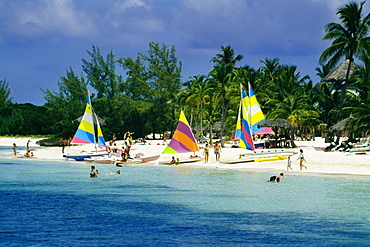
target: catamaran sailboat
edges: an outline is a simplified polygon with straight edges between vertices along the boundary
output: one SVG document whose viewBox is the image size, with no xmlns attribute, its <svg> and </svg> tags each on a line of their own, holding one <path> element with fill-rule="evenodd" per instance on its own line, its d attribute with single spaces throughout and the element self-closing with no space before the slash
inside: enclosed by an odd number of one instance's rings
<svg viewBox="0 0 370 247">
<path fill-rule="evenodd" d="M 249 93 L 249 97 L 241 86 L 241 100 L 239 108 L 237 125 L 236 128 L 235 139 L 239 141 L 239 147 L 249 150 L 249 151 L 243 154 L 240 154 L 240 158 L 244 156 L 251 158 L 250 156 L 257 157 L 255 156 L 265 157 L 278 156 L 276 155 L 285 156 L 290 156 L 296 153 L 290 150 L 289 151 L 282 149 L 256 150 L 255 144 L 253 141 L 252 135 L 270 133 L 274 133 L 272 129 L 268 127 L 258 127 L 259 123 L 265 120 L 265 118 L 250 83 L 248 83 Z"/>
<path fill-rule="evenodd" d="M 105 141 L 100 126 L 97 116 L 93 112 L 89 93 L 87 93 L 87 101 L 85 111 L 76 133 L 72 139 L 71 144 L 96 144 L 96 138 L 94 124 L 95 122 L 97 126 L 97 141 L 99 147 L 106 147 Z M 108 154 L 104 150 L 100 150 L 103 152 L 98 152 L 96 145 L 95 147 L 95 152 L 84 152 L 76 154 L 68 154 L 62 156 L 68 159 L 73 159 L 77 161 L 82 161 L 87 158 L 90 158 L 98 156 L 102 156 Z"/>
<path fill-rule="evenodd" d="M 171 140 L 168 145 L 162 153 L 163 154 L 187 153 L 199 151 L 197 144 L 188 122 L 183 111 L 181 111 L 177 127 Z M 184 163 L 201 161 L 203 158 L 195 156 L 185 159 L 181 159 L 179 163 Z M 161 161 L 158 163 L 164 164 L 168 164 L 170 161 Z"/>
</svg>

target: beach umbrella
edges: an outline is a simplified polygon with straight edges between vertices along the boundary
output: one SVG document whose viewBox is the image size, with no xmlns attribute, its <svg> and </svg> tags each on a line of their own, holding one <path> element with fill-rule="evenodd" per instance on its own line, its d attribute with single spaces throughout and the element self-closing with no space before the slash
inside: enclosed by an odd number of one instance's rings
<svg viewBox="0 0 370 247">
<path fill-rule="evenodd" d="M 345 81 L 346 77 L 347 70 L 349 65 L 349 59 L 347 59 L 341 63 L 334 69 L 323 78 L 323 81 Z M 353 62 L 352 62 L 350 70 L 350 77 L 359 67 L 359 66 Z"/>
<path fill-rule="evenodd" d="M 268 119 L 258 124 L 258 127 L 264 127 L 279 128 L 290 129 L 291 127 L 290 122 L 288 120 L 284 119 Z"/>
</svg>

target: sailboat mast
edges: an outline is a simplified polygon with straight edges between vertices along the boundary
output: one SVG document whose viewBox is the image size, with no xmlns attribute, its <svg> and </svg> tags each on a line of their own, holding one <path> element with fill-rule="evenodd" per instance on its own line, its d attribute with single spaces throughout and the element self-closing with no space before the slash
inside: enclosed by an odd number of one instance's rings
<svg viewBox="0 0 370 247">
<path fill-rule="evenodd" d="M 250 131 L 251 137 L 253 137 L 252 126 L 252 107 L 251 103 L 252 105 L 251 96 L 251 86 L 249 81 L 248 84 L 248 97 L 249 95 L 248 100 L 249 101 L 248 108 L 248 119 L 249 117 L 248 126 Z"/>
</svg>

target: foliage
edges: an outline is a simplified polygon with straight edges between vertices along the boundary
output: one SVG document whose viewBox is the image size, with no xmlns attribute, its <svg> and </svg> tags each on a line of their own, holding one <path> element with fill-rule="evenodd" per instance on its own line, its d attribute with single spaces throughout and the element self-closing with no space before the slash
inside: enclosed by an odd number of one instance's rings
<svg viewBox="0 0 370 247">
<path fill-rule="evenodd" d="M 337 14 L 342 23 L 328 23 L 325 28 L 326 34 L 324 35 L 324 39 L 329 40 L 333 40 L 331 46 L 326 49 L 322 54 L 319 60 L 320 64 L 328 60 L 327 65 L 329 69 L 333 69 L 336 64 L 343 58 L 348 59 L 349 63 L 342 89 L 342 96 L 340 101 L 338 119 L 336 120 L 341 120 L 342 116 L 342 112 L 347 92 L 347 87 L 350 82 L 350 69 L 355 57 L 360 58 L 368 56 L 370 49 L 370 37 L 368 37 L 368 33 L 370 25 L 370 13 L 363 17 L 363 7 L 365 0 L 358 5 L 356 2 L 349 3 L 338 9 Z"/>
<path fill-rule="evenodd" d="M 86 101 L 86 92 L 90 86 L 93 90 L 91 98 L 95 113 L 107 122 L 102 128 L 107 140 L 114 134 L 120 139 L 127 131 L 134 132 L 134 138 L 144 137 L 150 133 L 163 133 L 174 130 L 178 117 L 179 109 L 184 110 L 197 139 L 207 135 L 212 139 L 215 135 L 222 140 L 234 135 L 236 119 L 240 100 L 240 86 L 246 88 L 251 84 L 263 111 L 267 118 L 281 118 L 289 120 L 292 126 L 302 129 L 326 129 L 336 123 L 344 114 L 353 116 L 350 126 L 353 130 L 365 132 L 369 130 L 370 80 L 370 39 L 367 34 L 370 23 L 370 13 L 363 17 L 363 1 L 359 4 L 352 2 L 338 9 L 337 14 L 341 23 L 328 23 L 324 39 L 332 40 L 332 44 L 322 54 L 319 60 L 321 67 L 316 69 L 318 75 L 323 79 L 343 57 L 352 63 L 355 57 L 364 63 L 357 73 L 347 76 L 344 82 L 327 82 L 321 81 L 315 84 L 308 76 L 302 76 L 295 65 L 281 65 L 278 58 L 260 60 L 261 65 L 256 69 L 246 65 L 237 68 L 236 64 L 243 60 L 243 55 L 236 55 L 231 46 L 221 46 L 221 52 L 215 55 L 210 61 L 213 65 L 212 69 L 203 75 L 190 76 L 187 81 L 182 81 L 181 74 L 182 65 L 176 56 L 175 46 L 150 42 L 148 53 L 138 53 L 136 58 L 124 57 L 116 58 L 111 50 L 104 58 L 99 48 L 93 45 L 91 51 L 86 51 L 90 59 L 82 59 L 82 68 L 84 72 L 77 76 L 71 67 L 58 83 L 59 92 L 43 89 L 47 103 L 42 107 L 29 104 L 12 104 L 10 96 L 11 89 L 5 79 L 0 82 L 0 134 L 53 134 L 57 137 L 68 138 L 75 133 L 78 123 L 73 121 L 83 114 Z M 290 134 L 294 136 L 294 127 Z"/>
</svg>

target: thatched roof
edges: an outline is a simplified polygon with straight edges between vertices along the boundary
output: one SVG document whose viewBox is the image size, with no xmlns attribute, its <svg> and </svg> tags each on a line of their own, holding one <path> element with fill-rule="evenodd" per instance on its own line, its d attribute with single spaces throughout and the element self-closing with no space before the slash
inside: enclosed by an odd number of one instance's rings
<svg viewBox="0 0 370 247">
<path fill-rule="evenodd" d="M 347 130 L 347 127 L 350 121 L 351 122 L 354 118 L 351 116 L 342 120 L 330 127 L 329 128 L 329 132 L 334 132 L 343 131 Z"/>
<path fill-rule="evenodd" d="M 334 69 L 328 74 L 323 78 L 323 81 L 345 81 L 346 77 L 347 70 L 349 65 L 349 59 L 347 59 L 341 63 Z M 356 70 L 360 67 L 359 66 L 353 62 L 351 63 L 350 74 L 349 73 L 350 77 L 354 72 Z"/>
<path fill-rule="evenodd" d="M 93 120 L 93 124 L 96 124 L 96 117 L 98 120 L 100 125 L 104 125 L 106 124 L 105 121 L 106 120 L 104 120 L 95 114 L 94 115 Z M 84 116 L 80 116 L 80 117 L 74 120 L 73 122 L 77 121 L 80 122 L 81 122 L 81 121 L 83 117 Z"/>
<path fill-rule="evenodd" d="M 287 129 L 291 128 L 290 122 L 288 120 L 284 119 L 268 119 L 258 124 L 258 127 L 266 127 L 279 128 L 283 128 Z"/>
</svg>

